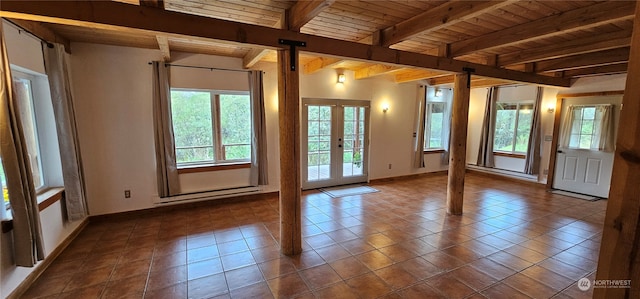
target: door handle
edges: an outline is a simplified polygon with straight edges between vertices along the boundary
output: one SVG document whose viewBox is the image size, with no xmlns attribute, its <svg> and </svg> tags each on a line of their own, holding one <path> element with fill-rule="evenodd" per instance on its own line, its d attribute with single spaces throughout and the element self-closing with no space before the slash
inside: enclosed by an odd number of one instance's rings
<svg viewBox="0 0 640 299">
<path fill-rule="evenodd" d="M 563 151 L 561 150 L 557 150 L 557 153 L 563 153 Z"/>
</svg>

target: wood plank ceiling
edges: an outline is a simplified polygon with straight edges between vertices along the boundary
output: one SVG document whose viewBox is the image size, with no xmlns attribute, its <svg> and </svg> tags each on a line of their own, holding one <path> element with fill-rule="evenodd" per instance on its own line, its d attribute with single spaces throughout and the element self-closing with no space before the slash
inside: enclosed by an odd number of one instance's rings
<svg viewBox="0 0 640 299">
<path fill-rule="evenodd" d="M 288 22 L 284 18 L 286 11 L 290 11 L 288 20 L 302 33 L 361 43 L 379 45 L 400 50 L 451 58 L 515 70 L 568 78 L 626 72 L 635 1 L 518 1 L 510 0 L 488 1 L 338 0 L 300 0 L 296 1 L 276 0 L 144 0 L 142 5 L 160 6 L 167 10 L 275 28 L 280 28 Z M 275 51 L 197 38 L 185 38 L 161 36 L 150 32 L 135 33 L 47 23 L 34 24 L 30 21 L 15 21 L 20 26 L 40 26 L 44 30 L 51 31 L 63 40 L 160 49 L 168 61 L 172 51 L 211 54 L 243 58 L 247 68 L 260 61 L 276 61 Z M 397 83 L 424 80 L 434 85 L 452 83 L 452 76 L 448 72 L 346 60 L 303 53 L 300 58 L 305 73 L 312 73 L 323 68 L 341 68 L 355 71 L 357 80 L 384 75 L 393 78 Z M 474 86 L 503 84 L 509 81 L 489 80 L 474 76 Z M 138 4 L 138 0 L 120 1 Z"/>
</svg>

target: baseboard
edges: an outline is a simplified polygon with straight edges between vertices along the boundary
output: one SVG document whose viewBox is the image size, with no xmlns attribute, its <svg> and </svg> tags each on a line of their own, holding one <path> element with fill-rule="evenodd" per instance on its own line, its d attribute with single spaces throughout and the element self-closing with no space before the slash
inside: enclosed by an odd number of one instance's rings
<svg viewBox="0 0 640 299">
<path fill-rule="evenodd" d="M 7 299 L 16 299 L 21 298 L 24 294 L 31 286 L 44 272 L 51 264 L 71 243 L 87 225 L 90 222 L 88 217 L 81 221 L 82 222 L 74 231 L 65 238 L 63 242 L 54 249 L 44 260 L 40 261 L 39 265 L 21 282 L 15 290 L 8 295 Z"/>
<path fill-rule="evenodd" d="M 371 179 L 368 184 L 375 184 L 391 182 L 398 181 L 414 179 L 425 177 L 435 176 L 446 175 L 448 172 L 448 170 L 442 170 L 440 171 L 430 172 L 414 174 L 406 175 L 391 177 L 375 179 Z"/>
<path fill-rule="evenodd" d="M 160 214 L 172 211 L 202 207 L 221 204 L 263 199 L 274 197 L 278 197 L 279 191 L 249 194 L 211 200 L 204 200 L 192 202 L 177 202 L 170 205 L 162 206 L 158 206 L 150 208 L 138 210 L 112 213 L 111 214 L 95 215 L 90 216 L 90 222 L 96 222 L 118 220 L 131 219 L 133 218 Z"/>
<path fill-rule="evenodd" d="M 499 173 L 494 172 L 471 168 L 467 168 L 465 172 L 469 173 L 488 176 L 499 179 L 503 180 L 507 180 L 513 182 L 520 183 L 542 188 L 546 188 L 545 184 L 530 180 L 526 178 L 517 177 Z"/>
</svg>

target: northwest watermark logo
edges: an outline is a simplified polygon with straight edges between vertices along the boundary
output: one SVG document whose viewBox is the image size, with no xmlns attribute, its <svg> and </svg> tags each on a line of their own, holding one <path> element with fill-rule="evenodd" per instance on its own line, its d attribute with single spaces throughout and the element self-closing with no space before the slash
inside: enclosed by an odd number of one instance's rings
<svg viewBox="0 0 640 299">
<path fill-rule="evenodd" d="M 591 287 L 596 288 L 631 288 L 631 280 L 596 280 L 592 281 L 585 277 L 580 279 L 577 283 L 578 288 L 582 291 L 588 291 Z"/>
</svg>

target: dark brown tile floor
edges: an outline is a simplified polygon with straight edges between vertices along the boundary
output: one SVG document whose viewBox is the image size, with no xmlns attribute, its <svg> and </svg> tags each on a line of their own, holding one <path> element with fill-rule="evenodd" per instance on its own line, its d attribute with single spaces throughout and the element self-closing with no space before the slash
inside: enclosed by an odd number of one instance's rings
<svg viewBox="0 0 640 299">
<path fill-rule="evenodd" d="M 279 227 L 278 198 L 235 203 L 221 203 L 117 221 L 92 222 L 36 282 L 26 294 L 25 298 L 294 298 L 552 298 L 590 298 L 592 293 L 578 290 L 575 282 L 584 276 L 594 279 L 606 201 L 591 202 L 548 193 L 542 188 L 469 173 L 466 180 L 464 216 L 447 216 L 445 209 L 446 176 L 441 175 L 374 185 L 380 192 L 334 199 L 317 192 L 305 192 L 302 203 L 304 252 L 293 257 L 280 256 L 278 245 Z"/>
</svg>

